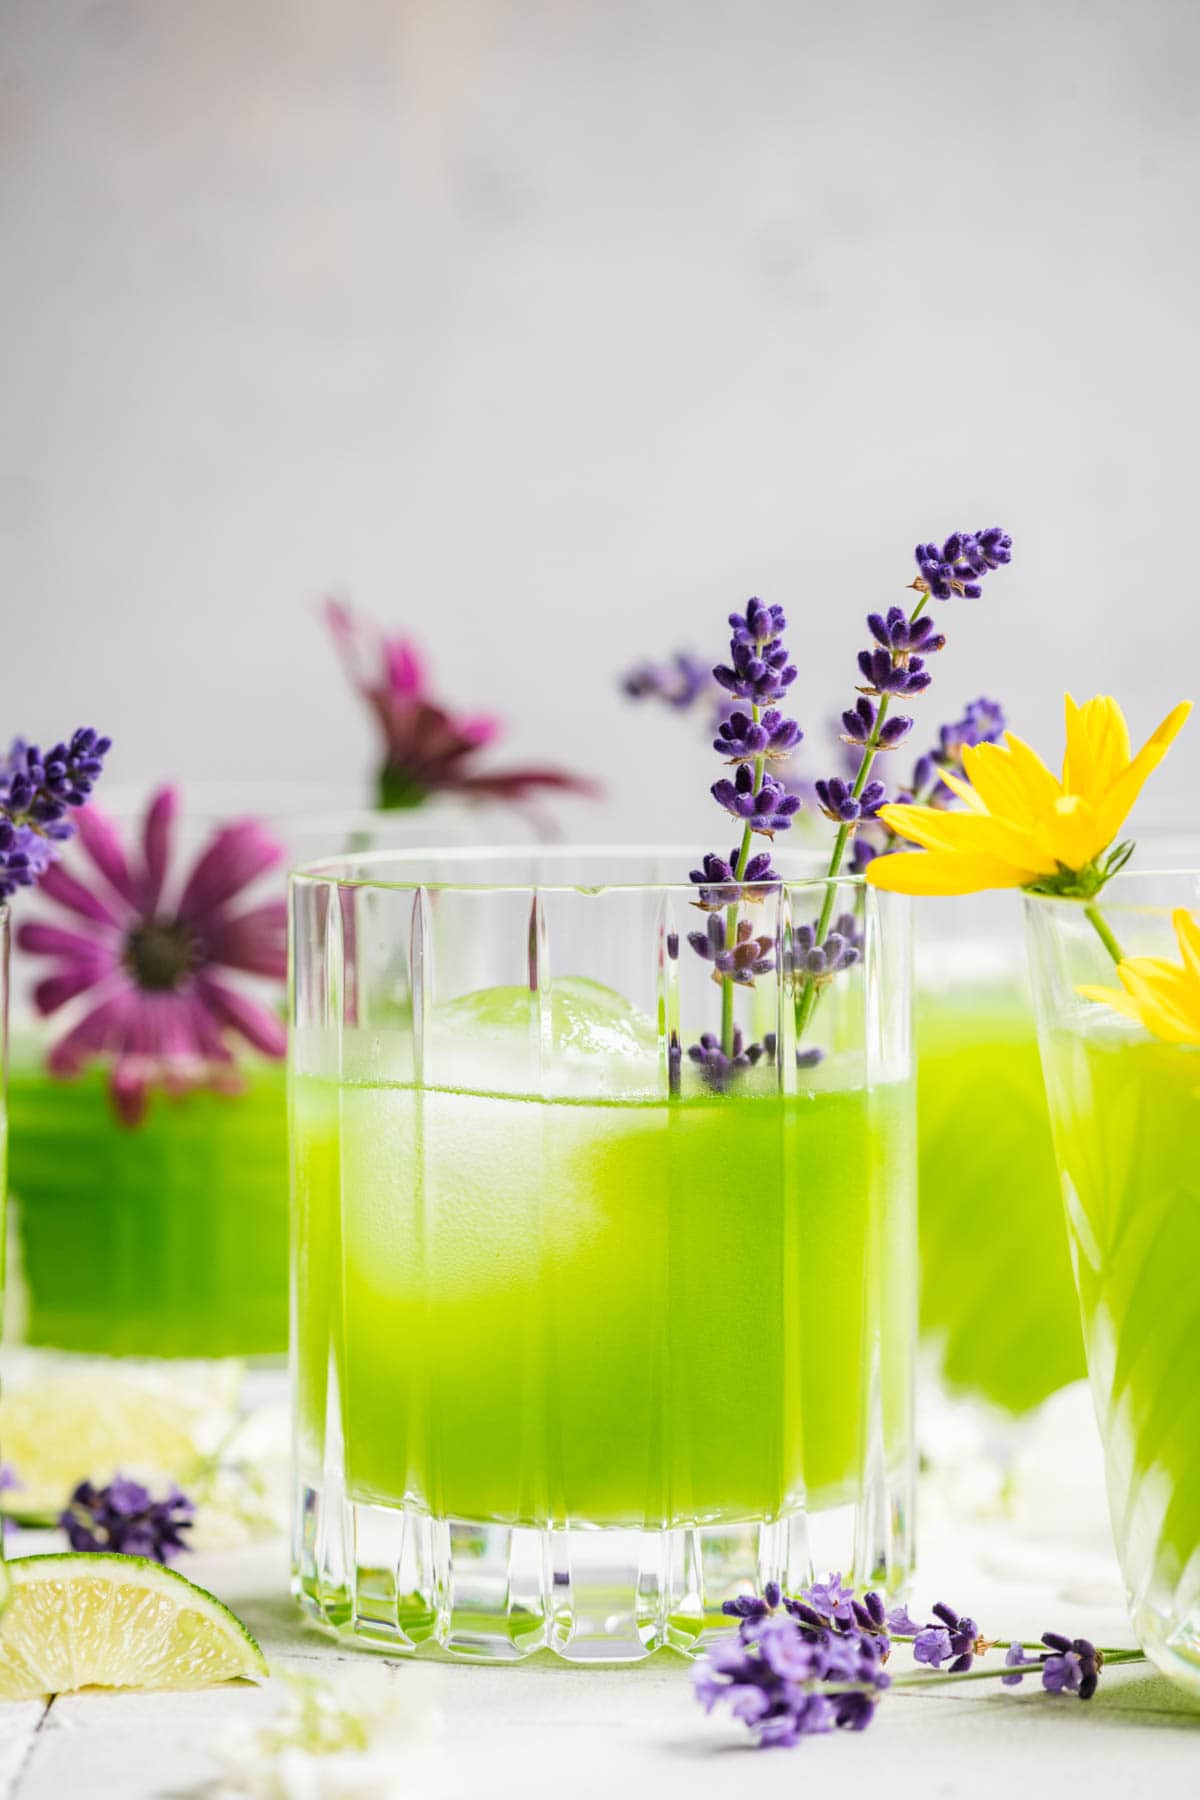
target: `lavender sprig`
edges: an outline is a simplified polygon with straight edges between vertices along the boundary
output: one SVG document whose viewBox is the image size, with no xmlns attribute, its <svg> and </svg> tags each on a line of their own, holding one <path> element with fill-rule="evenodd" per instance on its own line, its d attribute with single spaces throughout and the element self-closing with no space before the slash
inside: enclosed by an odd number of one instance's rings
<svg viewBox="0 0 1200 1800">
<path fill-rule="evenodd" d="M 44 754 L 38 746 L 17 738 L 0 761 L 0 903 L 21 888 L 34 887 L 61 852 L 61 845 L 74 834 L 67 811 L 87 804 L 112 742 L 91 728 L 79 728 L 68 741 L 57 743 Z"/>
<path fill-rule="evenodd" d="M 1010 1643 L 1002 1666 L 982 1670 L 972 1665 L 999 1645 L 983 1636 L 974 1620 L 939 1601 L 926 1625 L 912 1618 L 904 1607 L 888 1613 L 878 1593 L 858 1593 L 835 1574 L 788 1598 L 774 1581 L 759 1595 L 745 1595 L 724 1604 L 723 1611 L 738 1622 L 736 1633 L 714 1642 L 694 1670 L 695 1695 L 708 1713 L 722 1703 L 757 1736 L 760 1747 L 794 1745 L 806 1736 L 841 1728 L 861 1730 L 869 1724 L 887 1690 L 992 1678 L 1011 1688 L 1037 1670 L 1045 1692 L 1092 1698 L 1105 1665 L 1145 1661 L 1141 1650 L 1102 1650 L 1087 1640 L 1047 1631 L 1038 1644 Z M 897 1643 L 909 1643 L 914 1659 L 932 1672 L 894 1676 L 885 1668 Z"/>
<path fill-rule="evenodd" d="M 689 711 L 702 696 L 712 696 L 712 673 L 707 663 L 690 650 L 677 651 L 665 664 L 644 662 L 627 671 L 621 679 L 621 688 L 629 699 L 656 698 L 674 710 Z"/>
<path fill-rule="evenodd" d="M 89 1480 L 79 1483 L 58 1521 L 74 1550 L 142 1556 L 164 1564 L 191 1548 L 181 1534 L 192 1528 L 195 1506 L 178 1488 L 172 1487 L 162 1500 L 154 1500 L 149 1490 L 139 1482 L 117 1475 L 106 1487 L 96 1488 Z"/>
<path fill-rule="evenodd" d="M 737 986 L 749 986 L 776 967 L 773 939 L 755 933 L 749 920 L 739 918 L 741 898 L 760 899 L 779 878 L 766 853 L 751 854 L 755 834 L 771 839 L 790 825 L 802 802 L 766 769 L 768 761 L 785 759 L 804 737 L 800 726 L 775 704 L 797 678 L 782 637 L 787 625 L 782 608 L 752 597 L 743 614 L 731 613 L 729 662 L 713 668 L 713 679 L 743 706 L 720 723 L 713 748 L 737 767 L 733 779 L 725 777 L 712 784 L 713 799 L 743 825 L 741 841 L 726 859 L 710 853 L 690 876 L 698 891 L 698 907 L 712 914 L 723 907 L 724 918 L 711 917 L 705 930 L 688 935 L 694 953 L 710 963 L 722 994 L 720 1034 L 705 1034 L 687 1053 L 711 1087 L 723 1091 L 737 1073 L 776 1053 L 773 1036 L 758 1045 L 744 1045 L 734 1022 L 734 997 Z"/>
<path fill-rule="evenodd" d="M 844 740 L 860 752 L 858 769 L 848 787 L 844 780 L 825 782 L 824 809 L 839 821 L 828 870 L 828 883 L 816 934 L 823 941 L 829 928 L 836 897 L 836 878 L 841 874 L 848 847 L 862 819 L 862 806 L 866 799 L 869 814 L 880 804 L 872 774 L 878 755 L 895 750 L 912 731 L 913 721 L 908 715 L 891 713 L 892 701 L 924 691 L 931 679 L 924 658 L 944 647 L 945 636 L 933 631 L 924 611 L 931 597 L 948 600 L 954 593 L 978 598 L 986 573 L 1011 561 L 1011 538 L 997 527 L 974 533 L 955 532 L 941 544 L 919 544 L 914 552 L 919 572 L 913 586 L 920 596 L 910 613 L 897 606 L 867 618 L 874 644 L 858 656 L 859 671 L 866 681 L 854 706 L 842 715 Z M 796 1008 L 796 1034 L 798 1042 L 809 1024 L 820 993 L 815 979 L 804 979 Z"/>
</svg>

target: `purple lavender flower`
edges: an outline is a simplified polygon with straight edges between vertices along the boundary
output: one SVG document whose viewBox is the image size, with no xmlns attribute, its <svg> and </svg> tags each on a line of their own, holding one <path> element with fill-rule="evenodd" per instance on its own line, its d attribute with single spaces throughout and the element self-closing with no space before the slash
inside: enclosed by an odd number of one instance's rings
<svg viewBox="0 0 1200 1800">
<path fill-rule="evenodd" d="M 1081 1662 L 1077 1654 L 1069 1649 L 1061 1653 L 1047 1658 L 1043 1665 L 1042 1677 L 1043 1687 L 1049 1692 L 1079 1691 L 1081 1683 Z"/>
<path fill-rule="evenodd" d="M 1054 1654 L 1045 1658 L 1042 1675 L 1043 1687 L 1048 1691 L 1069 1691 L 1077 1693 L 1082 1700 L 1090 1699 L 1096 1691 L 1103 1657 L 1092 1642 L 1082 1638 L 1070 1640 L 1055 1632 L 1044 1632 L 1041 1639 Z"/>
<path fill-rule="evenodd" d="M 896 661 L 888 650 L 877 647 L 859 652 L 858 666 L 865 685 L 858 691 L 878 697 L 887 694 L 908 698 L 923 691 L 931 684 L 932 677 L 925 669 L 923 660 L 919 655 Z"/>
<path fill-rule="evenodd" d="M 981 579 L 990 571 L 1011 561 L 1011 538 L 996 526 L 976 533 L 958 532 L 953 534 L 940 546 L 935 543 L 917 544 L 915 554 L 919 574 L 915 585 L 943 602 L 955 594 L 978 599 L 982 592 Z"/>
<path fill-rule="evenodd" d="M 747 603 L 745 615 L 731 613 L 728 618 L 733 643 L 756 646 L 778 639 L 787 628 L 787 621 L 782 607 L 775 604 L 765 604 L 753 596 Z"/>
<path fill-rule="evenodd" d="M 968 1616 L 961 1616 L 945 1603 L 940 1602 L 932 1608 L 934 1619 L 914 1633 L 913 1652 L 915 1659 L 936 1669 L 949 1660 L 951 1674 L 969 1671 L 976 1656 L 991 1646 L 982 1637 L 976 1621 Z"/>
<path fill-rule="evenodd" d="M 737 922 L 731 943 L 729 939 L 725 920 L 717 911 L 708 915 L 706 931 L 688 933 L 688 942 L 702 959 L 713 963 L 715 980 L 727 976 L 739 985 L 753 986 L 756 976 L 770 973 L 774 967 L 774 941 L 766 936 L 754 937 L 752 921 L 743 918 Z"/>
<path fill-rule="evenodd" d="M 1019 1685 L 1028 1671 L 1040 1669 L 1042 1686 L 1046 1691 L 1056 1693 L 1076 1693 L 1081 1700 L 1089 1700 L 1097 1690 L 1104 1654 L 1091 1641 L 1081 1638 L 1071 1639 L 1062 1634 L 1046 1631 L 1041 1637 L 1048 1650 L 1032 1657 L 1026 1656 L 1024 1647 L 1018 1643 L 1009 1644 L 1004 1663 L 1012 1672 L 1000 1678 L 1007 1687 Z"/>
<path fill-rule="evenodd" d="M 1012 1642 L 1008 1647 L 1005 1658 L 1006 1667 L 1020 1671 L 1000 1677 L 1005 1686 L 1018 1686 L 1022 1681 L 1024 1668 L 1041 1666 L 1041 1657 L 1027 1657 L 1023 1644 Z"/>
<path fill-rule="evenodd" d="M 868 697 L 861 695 L 854 708 L 843 712 L 841 719 L 843 730 L 843 741 L 864 748 L 868 747 L 876 730 L 877 710 Z M 892 750 L 912 731 L 913 719 L 903 715 L 893 715 L 886 719 L 880 730 L 877 748 L 881 750 Z"/>
<path fill-rule="evenodd" d="M 798 1599 L 809 1607 L 827 1624 L 837 1623 L 850 1624 L 854 1621 L 853 1605 L 855 1589 L 843 1583 L 840 1572 L 830 1574 L 824 1582 L 815 1581 L 807 1588 L 800 1590 Z"/>
<path fill-rule="evenodd" d="M 685 649 L 674 653 L 666 663 L 644 662 L 629 670 L 621 679 L 622 692 L 630 699 L 657 698 L 674 710 L 687 711 L 703 696 L 711 694 L 712 684 L 711 669 L 702 658 Z"/>
<path fill-rule="evenodd" d="M 827 780 L 818 780 L 815 784 L 816 795 L 823 813 L 836 823 L 850 823 L 875 818 L 879 807 L 886 798 L 885 784 L 877 779 L 867 782 L 859 796 L 855 797 L 850 783 L 840 777 L 833 777 Z"/>
<path fill-rule="evenodd" d="M 784 958 L 785 967 L 791 972 L 810 979 L 817 987 L 827 982 L 840 972 L 855 965 L 861 958 L 863 946 L 862 930 L 853 914 L 845 912 L 836 918 L 821 942 L 816 941 L 820 921 L 795 927 L 790 946 Z"/>
<path fill-rule="evenodd" d="M 722 1611 L 725 1615 L 741 1619 L 762 1618 L 766 1617 L 779 1607 L 783 1600 L 782 1590 L 778 1582 L 770 1581 L 765 1584 L 762 1596 L 754 1595 L 739 1595 L 722 1603 Z"/>
<path fill-rule="evenodd" d="M 778 700 L 796 678 L 797 670 L 790 662 L 780 636 L 787 626 L 782 607 L 765 605 L 755 597 L 748 602 L 745 615 L 731 614 L 729 620 L 732 633 L 729 664 L 714 667 L 714 679 L 737 698 L 763 707 Z"/>
<path fill-rule="evenodd" d="M 725 1604 L 724 1610 L 740 1619 L 737 1636 L 716 1642 L 695 1670 L 695 1692 L 707 1712 L 723 1701 L 733 1715 L 757 1733 L 760 1747 L 793 1745 L 803 1737 L 836 1729 L 862 1730 L 869 1723 L 889 1677 L 883 1666 L 889 1646 L 879 1596 L 866 1596 L 861 1606 L 869 1628 L 859 1626 L 852 1589 L 844 1588 L 838 1575 L 816 1584 L 792 1600 L 783 1599 L 777 1584 L 769 1584 L 762 1597 L 745 1595 Z"/>
<path fill-rule="evenodd" d="M 886 1622 L 889 1630 L 894 1636 L 915 1637 L 924 1628 L 919 1622 L 912 1619 L 905 1605 L 888 1612 Z"/>
<path fill-rule="evenodd" d="M 740 855 L 736 845 L 727 860 L 712 854 L 705 854 L 700 868 L 690 871 L 689 879 L 699 887 L 699 897 L 695 903 L 700 910 L 714 910 L 737 902 L 743 898 L 752 902 L 763 900 L 772 885 L 778 884 L 781 878 L 771 865 L 770 854 L 766 852 L 750 855 L 739 879 L 734 872 Z"/>
<path fill-rule="evenodd" d="M 963 748 L 999 741 L 1008 726 L 1004 710 L 999 702 L 981 696 L 968 704 L 961 719 L 940 727 L 938 753 L 944 767 L 952 762 L 961 764 Z"/>
<path fill-rule="evenodd" d="M 741 1029 L 735 1028 L 732 1035 L 730 1051 L 723 1049 L 721 1039 L 713 1033 L 703 1033 L 696 1044 L 689 1046 L 687 1055 L 698 1068 L 707 1085 L 715 1092 L 724 1092 L 737 1076 L 754 1067 L 761 1060 L 773 1061 L 776 1049 L 775 1034 L 767 1034 L 761 1042 L 746 1043 Z"/>
<path fill-rule="evenodd" d="M 946 638 L 936 631 L 933 619 L 927 615 L 911 619 L 903 608 L 892 605 L 885 616 L 877 613 L 868 615 L 867 626 L 878 643 L 895 658 L 906 658 L 916 651 L 926 656 L 940 651 L 945 646 Z"/>
<path fill-rule="evenodd" d="M 740 763 L 734 781 L 725 778 L 715 783 L 710 790 L 714 799 L 729 813 L 755 833 L 772 838 L 777 831 L 789 829 L 793 817 L 800 807 L 800 799 L 787 791 L 779 781 L 768 773 L 763 773 L 757 789 L 753 772 L 748 763 Z"/>
<path fill-rule="evenodd" d="M 943 1626 L 927 1626 L 916 1633 L 913 1644 L 913 1654 L 916 1661 L 937 1668 L 953 1654 L 950 1632 Z"/>
<path fill-rule="evenodd" d="M 172 1487 L 163 1499 L 155 1501 L 146 1486 L 118 1474 L 106 1487 L 97 1489 L 89 1480 L 79 1483 L 59 1521 L 75 1551 L 106 1552 L 145 1557 L 166 1564 L 191 1547 L 181 1534 L 192 1528 L 195 1507 L 178 1488 Z"/>
<path fill-rule="evenodd" d="M 759 757 L 778 759 L 787 758 L 804 737 L 797 721 L 784 717 L 775 707 L 765 709 L 758 721 L 741 711 L 734 711 L 720 723 L 712 748 L 732 762 L 747 762 Z"/>
<path fill-rule="evenodd" d="M 77 729 L 69 741 L 57 743 L 44 755 L 39 747 L 16 738 L 6 755 L 0 756 L 0 903 L 20 889 L 36 886 L 61 853 L 61 846 L 75 833 L 67 811 L 87 804 L 112 743 L 89 727 Z"/>
</svg>

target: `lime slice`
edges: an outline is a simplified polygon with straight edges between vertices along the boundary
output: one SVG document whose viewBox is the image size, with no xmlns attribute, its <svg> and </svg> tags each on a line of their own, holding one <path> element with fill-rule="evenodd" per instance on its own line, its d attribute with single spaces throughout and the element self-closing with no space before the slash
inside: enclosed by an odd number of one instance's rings
<svg viewBox="0 0 1200 1800">
<path fill-rule="evenodd" d="M 260 1679 L 269 1673 L 261 1649 L 244 1625 L 216 1598 L 177 1573 L 147 1559 L 113 1554 L 72 1553 L 21 1558 L 6 1565 L 12 1582 L 11 1601 L 0 1623 L 0 1701 L 16 1701 L 90 1688 L 127 1689 L 192 1689 L 239 1678 Z"/>
<path fill-rule="evenodd" d="M 217 1438 L 231 1416 L 231 1392 L 209 1390 L 192 1372 L 172 1382 L 96 1364 L 89 1368 L 74 1366 L 26 1381 L 6 1378 L 0 1405 L 0 1437 L 4 1461 L 13 1468 L 21 1485 L 7 1494 L 7 1510 L 19 1516 L 57 1515 L 80 1480 L 87 1478 L 103 1487 L 118 1472 L 151 1484 L 174 1480 L 185 1486 L 201 1458 L 205 1440 Z"/>
</svg>

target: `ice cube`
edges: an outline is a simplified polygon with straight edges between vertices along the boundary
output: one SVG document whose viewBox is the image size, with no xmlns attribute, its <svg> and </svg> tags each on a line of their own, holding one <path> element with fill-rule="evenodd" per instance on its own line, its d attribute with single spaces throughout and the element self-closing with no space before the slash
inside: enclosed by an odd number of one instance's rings
<svg viewBox="0 0 1200 1800">
<path fill-rule="evenodd" d="M 425 1078 L 428 1084 L 490 1093 L 529 1094 L 577 1098 L 652 1098 L 660 1087 L 657 1031 L 652 1020 L 619 993 L 589 978 L 565 975 L 551 982 L 548 1043 L 542 1043 L 540 997 L 521 986 L 481 989 L 444 1003 L 435 1010 Z"/>
</svg>

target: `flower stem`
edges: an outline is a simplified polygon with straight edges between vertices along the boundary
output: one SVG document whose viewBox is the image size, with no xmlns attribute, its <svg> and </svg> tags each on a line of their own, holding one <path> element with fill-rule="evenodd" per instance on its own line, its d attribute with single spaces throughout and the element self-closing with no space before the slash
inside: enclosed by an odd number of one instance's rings
<svg viewBox="0 0 1200 1800">
<path fill-rule="evenodd" d="M 1117 939 L 1095 903 L 1089 903 L 1084 908 L 1084 913 L 1093 927 L 1114 962 L 1119 965 L 1123 959 L 1123 952 Z"/>
<path fill-rule="evenodd" d="M 850 824 L 842 823 L 836 833 L 827 876 L 826 890 L 816 929 L 815 944 L 822 944 L 827 934 L 836 902 L 836 882 L 853 829 Z M 888 713 L 889 696 L 882 695 L 874 726 L 864 750 L 858 771 L 851 790 L 851 797 L 857 800 L 861 795 L 869 778 L 879 747 L 881 732 Z M 818 997 L 818 988 L 812 977 L 806 977 L 796 1017 L 796 1038 L 798 1043 L 811 1019 Z"/>
<path fill-rule="evenodd" d="M 836 901 L 836 879 L 840 875 L 844 856 L 853 831 L 853 825 L 844 823 L 838 827 L 827 873 L 827 886 L 816 929 L 815 942 L 820 945 L 827 934 Z M 870 776 L 880 745 L 882 730 L 888 714 L 891 696 L 884 694 L 879 696 L 879 704 L 873 728 L 864 747 L 860 765 L 851 790 L 851 797 L 856 800 L 860 798 Z M 796 1038 L 798 1043 L 811 1020 L 820 991 L 812 977 L 806 977 L 796 1016 Z M 910 623 L 920 617 L 930 598 L 926 591 L 921 597 L 910 616 Z"/>
<path fill-rule="evenodd" d="M 989 1669 L 974 1669 L 957 1673 L 937 1672 L 926 1674 L 915 1673 L 893 1677 L 890 1685 L 892 1689 L 902 1688 L 909 1689 L 935 1685 L 949 1685 L 984 1680 L 1004 1679 L 1020 1672 L 1031 1675 L 1039 1672 L 1039 1666 L 1036 1662 L 1016 1665 L 1001 1664 Z M 1101 1651 L 1104 1668 L 1148 1661 L 1142 1650 L 1118 1649 Z M 1023 1643 L 1022 1648 L 1036 1649 L 1047 1654 L 1045 1644 Z"/>
<path fill-rule="evenodd" d="M 731 976 L 724 976 L 722 986 L 721 1048 L 726 1057 L 732 1057 L 735 1025 L 734 1018 L 734 983 Z M 735 879 L 740 881 L 748 864 L 753 834 L 748 822 L 744 828 L 741 843 L 733 871 Z M 731 947 L 735 944 L 739 910 L 738 902 L 734 901 L 726 910 L 726 944 Z M 762 780 L 766 759 L 765 754 L 755 757 L 753 767 L 753 791 L 757 793 Z M 755 724 L 760 723 L 760 708 L 756 702 L 751 704 L 751 715 Z"/>
</svg>

